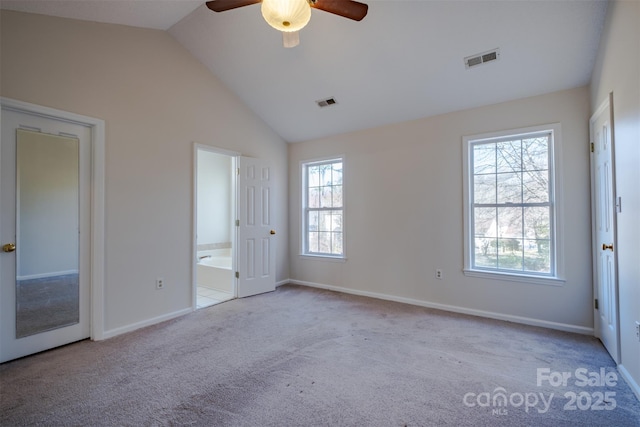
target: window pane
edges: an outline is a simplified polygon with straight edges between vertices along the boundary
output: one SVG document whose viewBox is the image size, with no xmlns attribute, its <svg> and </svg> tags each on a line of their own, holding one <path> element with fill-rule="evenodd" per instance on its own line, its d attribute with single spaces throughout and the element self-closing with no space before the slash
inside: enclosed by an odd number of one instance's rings
<svg viewBox="0 0 640 427">
<path fill-rule="evenodd" d="M 507 208 L 498 208 L 497 221 L 498 226 L 497 235 L 501 238 L 522 238 L 523 225 L 522 208 L 518 207 L 513 208 L 509 207 Z"/>
<path fill-rule="evenodd" d="M 320 165 L 318 166 L 319 172 L 319 185 L 323 186 L 330 185 L 331 185 L 331 164 L 326 164 L 324 165 Z"/>
<path fill-rule="evenodd" d="M 474 203 L 479 204 L 495 204 L 497 195 L 496 188 L 496 175 L 491 174 L 489 175 L 478 175 L 474 176 Z"/>
<path fill-rule="evenodd" d="M 522 203 L 522 194 L 521 173 L 503 173 L 497 175 L 497 203 L 501 204 L 506 203 Z"/>
<path fill-rule="evenodd" d="M 473 167 L 474 174 L 495 174 L 496 170 L 495 158 L 496 152 L 496 144 L 493 143 L 489 144 L 478 144 L 473 146 L 473 157 L 474 169 Z"/>
<path fill-rule="evenodd" d="M 309 231 L 317 231 L 318 229 L 318 212 L 316 211 L 310 211 L 308 214 L 308 223 L 307 221 Z"/>
<path fill-rule="evenodd" d="M 323 253 L 330 253 L 331 243 L 331 233 L 327 232 L 322 232 L 318 233 L 318 252 Z"/>
<path fill-rule="evenodd" d="M 496 208 L 474 208 L 474 232 L 476 237 L 497 238 L 497 212 Z"/>
<path fill-rule="evenodd" d="M 318 230 L 321 231 L 331 231 L 331 212 L 329 211 L 320 211 L 322 212 L 318 212 L 319 217 Z"/>
<path fill-rule="evenodd" d="M 343 200 L 342 191 L 342 185 L 338 185 L 333 187 L 332 202 L 332 207 L 342 207 Z"/>
<path fill-rule="evenodd" d="M 308 251 L 311 252 L 318 252 L 318 233 L 316 232 L 309 232 L 308 235 Z"/>
<path fill-rule="evenodd" d="M 319 167 L 317 166 L 308 166 L 308 181 L 307 185 L 310 187 L 315 187 L 319 186 L 320 183 L 319 178 Z"/>
<path fill-rule="evenodd" d="M 535 138 L 525 139 L 522 142 L 523 156 L 523 170 L 548 170 L 549 160 L 548 146 L 549 140 L 549 136 Z"/>
<path fill-rule="evenodd" d="M 475 243 L 474 266 L 484 268 L 497 268 L 497 239 L 487 238 L 476 238 Z"/>
<path fill-rule="evenodd" d="M 342 233 L 340 232 L 335 232 L 334 234 L 333 232 L 332 247 L 332 253 L 338 255 L 343 253 L 343 246 Z"/>
<path fill-rule="evenodd" d="M 518 172 L 522 169 L 521 146 L 521 140 L 516 140 L 514 141 L 510 141 L 500 142 L 496 144 L 496 153 L 497 171 L 498 173 L 505 172 Z"/>
<path fill-rule="evenodd" d="M 331 231 L 342 231 L 342 211 L 332 211 L 331 224 Z"/>
<path fill-rule="evenodd" d="M 498 269 L 506 269 L 523 270 L 523 263 L 522 240 L 513 238 L 507 238 L 503 239 L 498 239 Z"/>
<path fill-rule="evenodd" d="M 523 203 L 545 203 L 549 201 L 548 176 L 548 171 L 544 170 L 539 170 L 537 171 L 524 171 L 522 177 L 523 181 L 522 185 L 523 191 Z"/>
<path fill-rule="evenodd" d="M 311 187 L 308 191 L 308 207 L 313 208 L 321 207 L 320 206 L 320 188 L 318 187 Z"/>
<path fill-rule="evenodd" d="M 527 271 L 543 273 L 551 273 L 550 252 L 550 240 L 525 240 L 525 246 L 524 269 Z"/>
<path fill-rule="evenodd" d="M 524 211 L 525 237 L 531 239 L 549 239 L 551 235 L 550 220 L 550 207 L 525 207 Z"/>
<path fill-rule="evenodd" d="M 320 207 L 332 207 L 332 187 L 326 186 L 324 186 L 320 188 Z"/>
<path fill-rule="evenodd" d="M 338 163 L 333 163 L 332 168 L 332 184 L 335 185 L 341 185 L 342 183 L 342 162 L 336 162 Z"/>
</svg>

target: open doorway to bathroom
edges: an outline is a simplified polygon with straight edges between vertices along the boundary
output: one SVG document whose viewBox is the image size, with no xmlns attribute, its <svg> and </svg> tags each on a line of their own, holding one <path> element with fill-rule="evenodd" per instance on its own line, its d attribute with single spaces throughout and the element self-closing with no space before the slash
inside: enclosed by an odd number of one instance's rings
<svg viewBox="0 0 640 427">
<path fill-rule="evenodd" d="M 236 158 L 236 154 L 202 145 L 196 145 L 195 154 L 196 169 L 195 174 L 196 245 L 195 270 L 195 305 L 197 309 L 211 306 L 235 298 L 237 294 L 234 272 L 235 216 Z"/>
</svg>

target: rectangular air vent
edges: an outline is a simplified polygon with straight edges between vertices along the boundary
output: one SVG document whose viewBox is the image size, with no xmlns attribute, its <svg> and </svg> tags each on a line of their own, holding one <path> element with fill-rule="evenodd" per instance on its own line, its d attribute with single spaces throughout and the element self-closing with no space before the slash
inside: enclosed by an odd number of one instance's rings
<svg viewBox="0 0 640 427">
<path fill-rule="evenodd" d="M 316 102 L 319 107 L 327 107 L 335 104 L 338 102 L 333 98 L 327 98 L 329 99 L 320 100 L 316 101 Z"/>
<path fill-rule="evenodd" d="M 499 49 L 497 48 L 490 51 L 485 52 L 464 58 L 465 66 L 466 68 L 470 68 L 489 62 L 493 61 L 498 60 L 500 56 Z"/>
</svg>

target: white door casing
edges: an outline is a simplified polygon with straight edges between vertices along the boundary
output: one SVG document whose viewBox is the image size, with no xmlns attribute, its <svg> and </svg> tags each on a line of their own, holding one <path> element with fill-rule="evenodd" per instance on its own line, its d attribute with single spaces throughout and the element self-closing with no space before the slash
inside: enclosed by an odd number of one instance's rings
<svg viewBox="0 0 640 427">
<path fill-rule="evenodd" d="M 591 163 L 592 179 L 593 258 L 594 262 L 594 296 L 597 302 L 594 306 L 594 330 L 616 363 L 619 363 L 618 293 L 617 288 L 617 271 L 615 227 L 616 221 L 615 182 L 614 165 L 612 116 L 611 105 L 611 96 L 600 106 L 590 121 L 590 132 L 592 147 Z"/>
<path fill-rule="evenodd" d="M 238 157 L 238 219 L 238 265 L 237 296 L 241 298 L 275 290 L 275 235 L 276 231 L 274 227 L 272 173 L 270 165 L 265 160 L 243 157 Z"/>
</svg>

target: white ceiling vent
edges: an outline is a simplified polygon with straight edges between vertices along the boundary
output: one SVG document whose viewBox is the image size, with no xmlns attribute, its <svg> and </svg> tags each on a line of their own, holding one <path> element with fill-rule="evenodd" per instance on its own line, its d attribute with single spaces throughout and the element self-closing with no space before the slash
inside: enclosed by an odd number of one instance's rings
<svg viewBox="0 0 640 427">
<path fill-rule="evenodd" d="M 319 107 L 327 107 L 338 103 L 337 102 L 334 98 L 327 98 L 329 99 L 317 100 L 316 102 Z"/>
<path fill-rule="evenodd" d="M 489 62 L 495 61 L 499 59 L 500 55 L 499 48 L 497 48 L 492 50 L 464 58 L 465 66 L 466 68 L 470 68 Z"/>
</svg>

